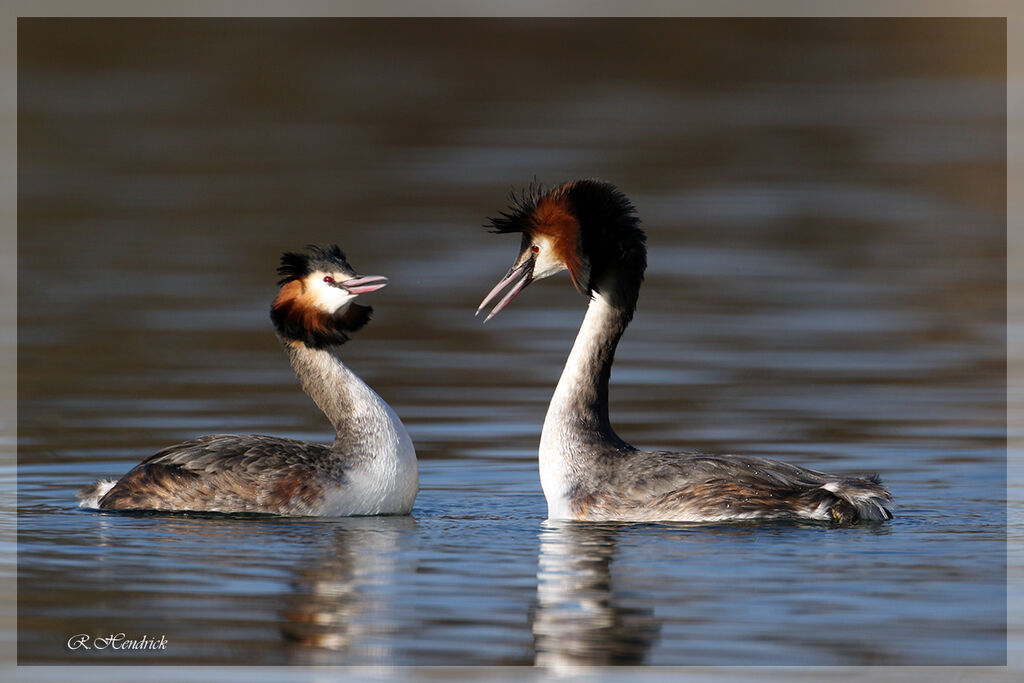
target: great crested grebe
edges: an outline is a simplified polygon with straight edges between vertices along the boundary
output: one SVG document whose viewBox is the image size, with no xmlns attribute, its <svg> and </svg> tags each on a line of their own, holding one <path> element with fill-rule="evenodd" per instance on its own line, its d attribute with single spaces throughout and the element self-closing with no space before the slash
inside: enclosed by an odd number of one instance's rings
<svg viewBox="0 0 1024 683">
<path fill-rule="evenodd" d="M 482 301 L 477 314 L 509 287 L 485 320 L 492 318 L 531 282 L 567 270 L 575 287 L 590 298 L 588 309 L 549 406 L 543 426 L 539 450 L 540 476 L 550 519 L 629 521 L 718 521 L 806 519 L 848 524 L 863 520 L 891 520 L 891 496 L 876 477 L 853 478 L 831 475 L 765 458 L 638 450 L 618 437 L 609 422 L 608 383 L 616 347 L 634 312 L 646 265 L 645 237 L 630 199 L 612 185 L 594 180 L 579 180 L 548 191 L 534 190 L 512 197 L 512 206 L 489 223 L 495 233 L 523 233 L 521 251 L 510 270 Z"/>
<path fill-rule="evenodd" d="M 280 289 L 271 307 L 271 318 L 303 388 L 332 423 L 337 433 L 331 445 L 260 435 L 207 435 L 164 449 L 141 462 L 117 481 L 100 481 L 79 491 L 80 506 L 103 510 L 159 510 L 330 516 L 409 514 L 419 488 L 416 453 L 406 429 L 394 411 L 335 355 L 334 350 L 368 322 L 372 309 L 352 302 L 358 295 L 378 290 L 388 283 L 382 276 L 358 276 L 337 245 L 328 247 L 308 246 L 308 253 L 284 253 L 278 272 Z"/>
</svg>

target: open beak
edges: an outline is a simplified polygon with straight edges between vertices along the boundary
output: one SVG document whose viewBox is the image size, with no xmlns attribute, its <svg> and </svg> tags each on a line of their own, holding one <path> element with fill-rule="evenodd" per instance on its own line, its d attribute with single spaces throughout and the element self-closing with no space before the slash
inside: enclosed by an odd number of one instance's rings
<svg viewBox="0 0 1024 683">
<path fill-rule="evenodd" d="M 360 276 L 346 280 L 339 285 L 351 294 L 356 295 L 372 292 L 380 289 L 384 287 L 388 284 L 388 278 L 383 276 L 371 275 L 366 276 Z"/>
<path fill-rule="evenodd" d="M 513 285 L 500 301 L 493 308 L 483 322 L 487 322 L 503 309 L 519 292 L 532 282 L 535 259 L 531 256 L 518 265 L 514 265 L 505 276 L 487 295 L 476 310 L 477 315 L 496 298 L 508 286 Z"/>
</svg>

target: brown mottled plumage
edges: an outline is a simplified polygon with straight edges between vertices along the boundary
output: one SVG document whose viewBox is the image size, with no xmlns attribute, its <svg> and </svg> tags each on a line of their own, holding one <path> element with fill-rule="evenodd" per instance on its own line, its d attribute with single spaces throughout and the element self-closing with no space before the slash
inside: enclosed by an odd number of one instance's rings
<svg viewBox="0 0 1024 683">
<path fill-rule="evenodd" d="M 170 447 L 147 458 L 123 476 L 103 497 L 100 508 L 114 510 L 134 509 L 257 512 L 287 515 L 313 515 L 323 495 L 323 488 L 317 481 L 332 481 L 343 485 L 346 475 L 342 463 L 331 459 L 329 446 L 269 436 L 208 435 Z"/>
</svg>

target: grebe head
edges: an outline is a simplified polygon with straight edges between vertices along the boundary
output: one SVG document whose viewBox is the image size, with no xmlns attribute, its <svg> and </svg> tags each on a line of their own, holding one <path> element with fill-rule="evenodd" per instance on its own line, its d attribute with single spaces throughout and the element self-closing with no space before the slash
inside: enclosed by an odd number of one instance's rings
<svg viewBox="0 0 1024 683">
<path fill-rule="evenodd" d="M 520 193 L 510 193 L 511 207 L 490 220 L 489 227 L 495 233 L 522 233 L 521 251 L 509 271 L 484 299 L 477 310 L 477 314 L 507 288 L 511 287 L 490 312 L 485 322 L 502 310 L 519 292 L 532 282 L 567 270 L 576 289 L 589 297 L 596 291 L 617 299 L 626 307 L 633 308 L 646 265 L 645 235 L 638 225 L 635 209 L 627 196 L 609 183 L 596 180 L 579 180 L 563 184 L 549 191 L 532 185 Z"/>
<path fill-rule="evenodd" d="M 349 339 L 348 333 L 360 330 L 369 320 L 373 308 L 352 303 L 358 295 L 375 291 L 385 286 L 389 280 L 382 276 L 359 276 L 336 244 L 325 247 L 309 245 L 306 253 L 287 252 L 282 255 L 278 273 L 282 278 L 278 284 L 282 286 L 271 308 L 271 318 L 278 332 L 289 343 L 300 343 L 315 348 L 342 344 Z"/>
</svg>

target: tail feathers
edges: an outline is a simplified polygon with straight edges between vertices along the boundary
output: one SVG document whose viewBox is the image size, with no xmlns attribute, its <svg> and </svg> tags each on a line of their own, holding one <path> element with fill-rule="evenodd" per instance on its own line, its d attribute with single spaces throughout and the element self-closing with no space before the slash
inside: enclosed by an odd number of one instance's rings
<svg viewBox="0 0 1024 683">
<path fill-rule="evenodd" d="M 77 492 L 76 496 L 79 500 L 79 508 L 100 509 L 99 502 L 108 491 L 115 486 L 117 480 L 99 480 L 94 484 L 84 487 Z"/>
<path fill-rule="evenodd" d="M 877 474 L 863 479 L 845 479 L 829 482 L 820 486 L 838 498 L 839 504 L 832 507 L 829 512 L 833 520 L 839 523 L 862 521 L 882 521 L 892 519 L 892 496 L 882 484 Z M 853 520 L 843 518 L 852 513 Z"/>
</svg>

